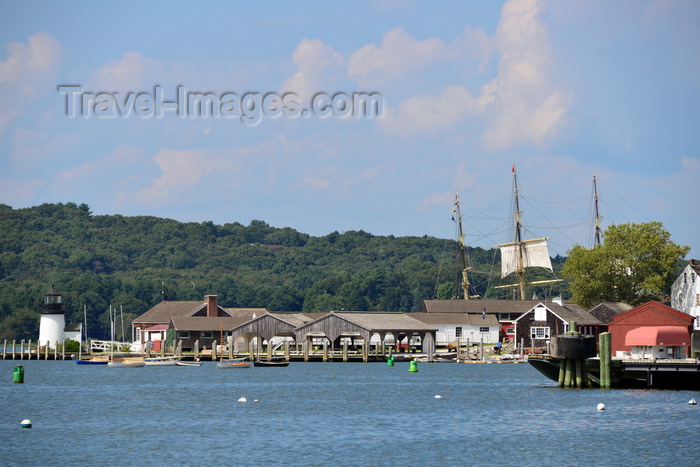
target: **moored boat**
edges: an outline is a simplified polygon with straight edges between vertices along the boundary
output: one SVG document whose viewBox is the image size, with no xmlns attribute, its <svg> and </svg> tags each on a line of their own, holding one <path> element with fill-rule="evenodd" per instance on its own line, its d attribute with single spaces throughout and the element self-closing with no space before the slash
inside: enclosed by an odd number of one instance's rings
<svg viewBox="0 0 700 467">
<path fill-rule="evenodd" d="M 203 362 L 201 361 L 183 361 L 179 360 L 175 362 L 177 366 L 186 366 L 197 367 L 201 366 Z"/>
<path fill-rule="evenodd" d="M 289 361 L 288 361 L 283 357 L 274 357 L 270 358 L 257 359 L 252 364 L 256 367 L 285 367 L 289 365 Z"/>
<path fill-rule="evenodd" d="M 175 366 L 182 357 L 151 357 L 143 359 L 146 366 Z"/>
<path fill-rule="evenodd" d="M 239 359 L 220 360 L 217 364 L 217 368 L 223 368 L 221 369 L 232 368 L 247 368 L 251 366 L 251 361 L 247 358 L 237 358 Z"/>
<path fill-rule="evenodd" d="M 80 358 L 76 359 L 76 364 L 81 365 L 107 365 L 109 361 L 109 356 L 106 355 L 102 356 L 97 356 L 84 358 Z"/>
<path fill-rule="evenodd" d="M 113 367 L 144 367 L 145 363 L 142 358 L 125 358 L 121 360 L 113 360 L 109 361 L 108 366 Z"/>
</svg>

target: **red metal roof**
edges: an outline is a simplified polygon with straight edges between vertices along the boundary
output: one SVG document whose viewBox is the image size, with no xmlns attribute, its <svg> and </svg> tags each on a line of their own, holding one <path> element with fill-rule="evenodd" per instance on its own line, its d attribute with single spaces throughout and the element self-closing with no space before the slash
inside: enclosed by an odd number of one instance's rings
<svg viewBox="0 0 700 467">
<path fill-rule="evenodd" d="M 169 328 L 169 324 L 160 324 L 152 326 L 151 326 L 143 330 L 149 332 L 166 330 Z"/>
<path fill-rule="evenodd" d="M 670 346 L 688 345 L 690 341 L 690 335 L 687 328 L 679 326 L 650 326 L 646 327 L 640 327 L 627 332 L 625 338 L 625 346 L 644 346 L 665 345 Z"/>
</svg>

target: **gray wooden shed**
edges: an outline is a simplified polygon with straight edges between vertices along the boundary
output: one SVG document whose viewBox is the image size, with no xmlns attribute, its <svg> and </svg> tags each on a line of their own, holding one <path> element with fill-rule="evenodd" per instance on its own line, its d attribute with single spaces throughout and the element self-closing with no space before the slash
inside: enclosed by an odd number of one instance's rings
<svg viewBox="0 0 700 467">
<path fill-rule="evenodd" d="M 379 312 L 332 312 L 324 316 L 294 329 L 298 341 L 302 341 L 306 352 L 312 339 L 318 337 L 325 337 L 332 343 L 338 343 L 341 337 L 362 338 L 366 344 L 365 349 L 370 344 L 373 335 L 378 335 L 382 344 L 388 335 L 392 336 L 395 342 L 400 342 L 403 337 L 409 337 L 418 336 L 421 341 L 423 353 L 432 356 L 435 352 L 436 328 L 415 319 L 403 313 Z"/>
</svg>

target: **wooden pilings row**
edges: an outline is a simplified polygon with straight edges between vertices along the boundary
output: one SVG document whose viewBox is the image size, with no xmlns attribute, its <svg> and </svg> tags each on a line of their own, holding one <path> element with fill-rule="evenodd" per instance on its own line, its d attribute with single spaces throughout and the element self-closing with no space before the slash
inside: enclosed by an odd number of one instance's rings
<svg viewBox="0 0 700 467">
<path fill-rule="evenodd" d="M 10 353 L 8 350 L 8 343 L 5 338 L 3 345 L 2 356 L 3 361 L 8 358 L 14 360 L 19 356 L 19 360 L 25 360 L 23 359 L 31 360 L 33 355 L 38 360 L 42 358 L 41 351 L 41 347 L 37 346 L 34 352 L 32 349 L 32 342 L 30 339 L 27 343 L 25 348 L 25 339 L 21 340 L 18 348 L 16 340 L 12 340 Z M 57 346 L 53 348 L 53 359 L 58 360 L 60 359 L 65 360 L 65 346 L 62 346 L 60 357 L 59 355 Z M 43 352 L 44 352 L 43 357 L 45 360 L 49 360 L 50 350 L 50 345 L 45 345 Z"/>
</svg>

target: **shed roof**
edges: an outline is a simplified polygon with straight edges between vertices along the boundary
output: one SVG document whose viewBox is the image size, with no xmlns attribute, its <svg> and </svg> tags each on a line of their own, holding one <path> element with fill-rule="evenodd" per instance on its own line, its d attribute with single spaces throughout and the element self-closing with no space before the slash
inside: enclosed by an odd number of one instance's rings
<svg viewBox="0 0 700 467">
<path fill-rule="evenodd" d="M 590 314 L 599 319 L 602 323 L 607 324 L 612 321 L 613 317 L 632 308 L 632 306 L 623 302 L 601 302 L 588 311 Z"/>
<path fill-rule="evenodd" d="M 687 328 L 680 326 L 646 326 L 630 330 L 626 333 L 625 340 L 625 345 L 630 346 L 646 346 L 665 345 L 669 346 L 688 345 L 690 341 L 690 335 Z"/>
<path fill-rule="evenodd" d="M 567 303 L 563 306 L 552 302 L 545 302 L 547 303 L 538 302 L 525 313 L 517 318 L 516 321 L 518 321 L 535 309 L 539 305 L 543 305 L 552 313 L 557 316 L 563 321 L 567 323 L 574 320 L 578 325 L 598 325 L 603 323 L 599 319 L 589 313 L 581 307 L 572 303 Z"/>
<path fill-rule="evenodd" d="M 333 312 L 334 315 L 349 322 L 373 332 L 390 331 L 400 330 L 403 331 L 437 331 L 434 327 L 418 320 L 404 313 L 386 312 Z"/>
<path fill-rule="evenodd" d="M 206 302 L 200 301 L 162 301 L 140 316 L 133 320 L 133 324 L 150 323 L 169 324 L 172 317 L 184 317 L 191 316 L 206 307 Z M 260 315 L 268 312 L 265 308 L 224 308 L 219 305 L 218 308 L 222 314 L 232 317 L 245 317 L 252 320 L 253 315 Z"/>
<path fill-rule="evenodd" d="M 653 325 L 671 325 L 675 324 L 689 326 L 693 323 L 694 317 L 686 313 L 682 312 L 656 301 L 650 301 L 615 316 L 610 324 L 615 325 L 634 323 Z"/>
<path fill-rule="evenodd" d="M 183 331 L 228 331 L 248 321 L 248 317 L 187 317 L 175 316 L 171 318 L 171 324 L 173 329 Z"/>
<path fill-rule="evenodd" d="M 483 319 L 481 313 L 476 314 L 472 313 L 411 313 L 410 316 L 426 324 L 433 325 L 450 325 L 473 326 L 493 326 L 498 327 L 500 324 L 495 314 L 487 313 Z"/>
<path fill-rule="evenodd" d="M 202 307 L 207 305 L 202 301 L 162 301 L 143 314 L 136 318 L 132 323 L 162 323 L 166 324 L 170 322 L 170 318 L 176 316 L 188 316 L 196 312 Z"/>
<path fill-rule="evenodd" d="M 426 300 L 423 302 L 422 313 L 481 313 L 485 307 L 487 313 L 524 313 L 541 302 L 536 300 L 493 300 L 482 299 L 478 300 Z"/>
</svg>

